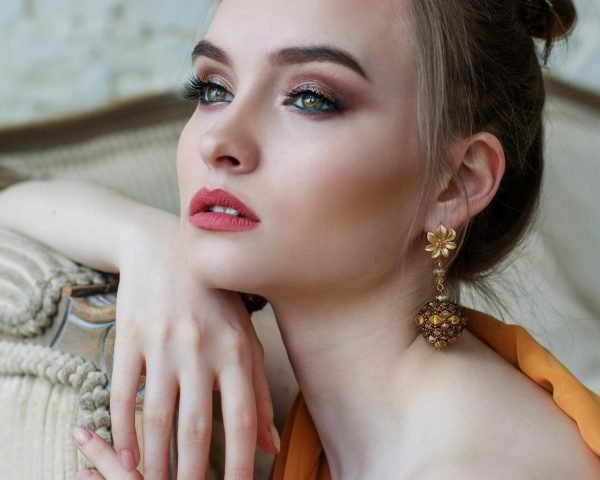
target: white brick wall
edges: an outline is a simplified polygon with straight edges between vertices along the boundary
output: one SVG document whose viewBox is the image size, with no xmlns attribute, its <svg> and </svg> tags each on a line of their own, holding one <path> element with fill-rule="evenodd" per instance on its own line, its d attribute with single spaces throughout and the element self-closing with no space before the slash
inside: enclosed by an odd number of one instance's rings
<svg viewBox="0 0 600 480">
<path fill-rule="evenodd" d="M 21 123 L 94 107 L 115 99 L 178 88 L 190 71 L 190 54 L 195 42 L 202 36 L 216 6 L 216 0 L 0 0 L 0 125 Z M 569 58 L 566 62 L 558 49 L 554 63 L 555 71 L 565 79 L 574 79 L 587 88 L 600 91 L 600 0 L 577 0 L 580 12 L 580 22 L 569 48 Z"/>
</svg>

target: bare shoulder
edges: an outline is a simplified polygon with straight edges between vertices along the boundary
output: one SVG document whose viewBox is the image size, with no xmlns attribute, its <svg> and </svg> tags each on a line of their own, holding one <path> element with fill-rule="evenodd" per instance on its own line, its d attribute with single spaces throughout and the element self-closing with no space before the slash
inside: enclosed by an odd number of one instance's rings
<svg viewBox="0 0 600 480">
<path fill-rule="evenodd" d="M 462 351 L 445 360 L 451 368 L 429 394 L 444 399 L 446 414 L 437 419 L 439 432 L 443 432 L 440 443 L 447 450 L 434 465 L 430 465 L 419 479 L 436 478 L 444 471 L 450 471 L 446 478 L 465 478 L 557 479 L 575 478 L 583 480 L 600 478 L 600 460 L 591 450 L 580 435 L 577 424 L 556 405 L 550 393 L 538 385 L 469 333 L 463 339 Z"/>
</svg>

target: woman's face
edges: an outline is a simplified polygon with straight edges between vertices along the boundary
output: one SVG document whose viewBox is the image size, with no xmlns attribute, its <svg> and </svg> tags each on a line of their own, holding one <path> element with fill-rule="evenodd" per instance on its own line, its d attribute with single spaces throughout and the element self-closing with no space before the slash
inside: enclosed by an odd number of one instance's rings
<svg viewBox="0 0 600 480">
<path fill-rule="evenodd" d="M 409 11 L 404 0 L 365 2 L 361 0 L 223 0 L 203 42 L 196 49 L 194 72 L 200 83 L 193 92 L 198 95 L 198 107 L 183 130 L 178 147 L 178 166 L 183 234 L 189 262 L 212 286 L 268 295 L 287 290 L 316 291 L 365 286 L 364 282 L 379 283 L 392 275 L 413 218 L 422 169 L 416 123 L 416 61 L 408 33 Z M 200 188 L 223 189 L 244 202 L 261 221 L 248 231 L 224 231 L 199 228 L 190 223 L 188 208 L 192 198 Z"/>
</svg>

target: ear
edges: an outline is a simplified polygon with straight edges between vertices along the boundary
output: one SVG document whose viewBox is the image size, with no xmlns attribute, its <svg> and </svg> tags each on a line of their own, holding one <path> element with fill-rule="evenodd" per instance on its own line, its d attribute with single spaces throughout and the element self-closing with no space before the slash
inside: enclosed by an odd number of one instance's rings
<svg viewBox="0 0 600 480">
<path fill-rule="evenodd" d="M 505 170 L 505 157 L 503 148 L 499 140 L 495 135 L 485 132 L 480 132 L 472 136 L 457 142 L 451 149 L 452 165 L 450 174 L 439 187 L 439 192 L 425 219 L 425 229 L 433 232 L 441 224 L 451 228 L 457 229 L 465 225 L 468 220 L 478 214 L 491 202 L 497 191 Z"/>
</svg>

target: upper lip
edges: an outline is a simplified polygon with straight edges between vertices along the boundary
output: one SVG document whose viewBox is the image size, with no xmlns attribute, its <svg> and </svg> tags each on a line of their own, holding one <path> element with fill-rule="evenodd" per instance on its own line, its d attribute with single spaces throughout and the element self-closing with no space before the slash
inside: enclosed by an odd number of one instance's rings
<svg viewBox="0 0 600 480">
<path fill-rule="evenodd" d="M 205 212 L 209 211 L 209 208 L 215 206 L 221 206 L 235 209 L 241 214 L 256 222 L 260 221 L 254 212 L 240 200 L 228 192 L 222 189 L 218 189 L 210 190 L 206 188 L 202 188 L 191 199 L 188 212 L 190 216 L 201 212 Z"/>
</svg>

